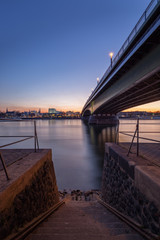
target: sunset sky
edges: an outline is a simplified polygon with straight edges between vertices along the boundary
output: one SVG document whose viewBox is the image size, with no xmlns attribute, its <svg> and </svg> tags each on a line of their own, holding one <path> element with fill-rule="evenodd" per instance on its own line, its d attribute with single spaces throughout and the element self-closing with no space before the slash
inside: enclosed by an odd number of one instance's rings
<svg viewBox="0 0 160 240">
<path fill-rule="evenodd" d="M 80 111 L 91 93 L 91 89 L 95 88 L 97 77 L 101 78 L 108 67 L 110 63 L 109 52 L 112 51 L 116 54 L 146 8 L 151 0 L 136 0 L 132 1 L 124 0 L 119 1 L 101 0 L 16 0 L 0 0 L 0 91 L 0 111 L 5 111 L 6 107 L 10 110 L 22 110 L 37 109 L 41 108 L 43 112 L 52 107 L 58 110 L 69 110 Z M 141 110 L 159 110 L 160 102 L 139 108 Z"/>
</svg>

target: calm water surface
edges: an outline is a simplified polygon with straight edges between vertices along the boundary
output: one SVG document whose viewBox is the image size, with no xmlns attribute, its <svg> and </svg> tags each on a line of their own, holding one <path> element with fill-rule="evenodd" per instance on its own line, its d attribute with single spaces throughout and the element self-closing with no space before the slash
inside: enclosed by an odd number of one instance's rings
<svg viewBox="0 0 160 240">
<path fill-rule="evenodd" d="M 90 126 L 86 125 L 80 120 L 36 120 L 40 148 L 51 148 L 52 152 L 57 181 L 59 189 L 80 189 L 84 190 L 93 189 L 99 189 L 101 185 L 101 180 L 103 164 L 105 142 L 114 142 L 116 127 L 110 127 Z M 9 136 L 14 135 L 33 135 L 34 130 L 33 127 L 33 121 L 22 121 L 18 122 L 0 122 L 0 135 L 5 135 Z M 140 120 L 140 131 L 149 131 L 160 132 L 160 120 Z M 120 120 L 120 130 L 127 131 L 135 131 L 135 120 Z M 10 148 L 33 148 L 34 144 L 33 139 L 27 141 L 8 147 Z M 0 137 L 0 145 L 11 142 L 18 139 L 9 138 L 5 139 Z M 144 136 L 160 140 L 159 134 L 142 134 Z M 120 141 L 130 141 L 130 137 L 120 135 Z"/>
</svg>

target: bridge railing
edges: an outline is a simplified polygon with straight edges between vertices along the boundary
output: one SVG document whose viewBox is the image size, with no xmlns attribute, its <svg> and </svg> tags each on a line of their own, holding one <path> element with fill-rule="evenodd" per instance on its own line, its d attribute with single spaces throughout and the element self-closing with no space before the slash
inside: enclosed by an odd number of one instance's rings
<svg viewBox="0 0 160 240">
<path fill-rule="evenodd" d="M 116 63 L 125 51 L 128 46 L 129 46 L 131 42 L 135 37 L 144 23 L 145 23 L 153 10 L 160 1 L 158 0 L 152 0 L 145 11 L 144 12 L 135 26 L 126 40 L 119 51 L 115 57 L 112 62 L 112 66 L 116 64 Z"/>
<path fill-rule="evenodd" d="M 112 61 L 112 65 L 110 65 L 99 82 L 96 87 L 92 93 L 89 97 L 87 101 L 88 102 L 92 97 L 98 88 L 103 82 L 105 79 L 109 74 L 112 69 L 125 52 L 138 33 L 143 25 L 148 19 L 150 15 L 157 5 L 160 4 L 160 0 L 151 0 L 151 1 L 146 9 L 133 29 L 124 43 L 117 54 L 113 59 Z M 86 106 L 85 104 L 84 108 Z"/>
<path fill-rule="evenodd" d="M 39 147 L 38 135 L 37 134 L 36 121 L 34 121 L 34 135 L 30 136 L 14 136 L 16 135 L 12 136 L 0 136 L 0 138 L 23 138 L 23 139 L 16 141 L 6 144 L 0 146 L 0 149 L 6 147 L 22 142 L 33 138 L 34 140 L 34 151 L 36 152 Z M 2 164 L 3 169 L 5 172 L 5 173 L 7 180 L 9 180 L 9 176 L 7 170 L 7 169 L 4 158 L 0 150 L 0 160 Z"/>
<path fill-rule="evenodd" d="M 119 136 L 120 134 L 128 136 L 132 138 L 128 151 L 127 155 L 128 157 L 131 152 L 132 147 L 135 139 L 136 139 L 136 155 L 139 156 L 140 142 L 141 139 L 144 140 L 151 142 L 158 143 L 160 143 L 160 141 L 152 138 L 145 137 L 141 137 L 140 134 L 160 134 L 160 132 L 156 132 L 148 131 L 150 132 L 146 131 L 148 132 L 143 131 L 139 131 L 139 125 L 140 127 L 139 118 L 137 118 L 137 121 L 135 131 L 119 131 L 119 125 L 117 125 L 117 127 L 115 137 L 115 143 L 118 144 L 120 143 L 119 138 Z"/>
</svg>

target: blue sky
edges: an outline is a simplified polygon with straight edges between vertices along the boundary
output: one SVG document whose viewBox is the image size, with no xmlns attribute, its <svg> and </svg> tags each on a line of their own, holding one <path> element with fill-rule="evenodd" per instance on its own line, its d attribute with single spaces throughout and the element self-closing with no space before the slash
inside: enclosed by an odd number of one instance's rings
<svg viewBox="0 0 160 240">
<path fill-rule="evenodd" d="M 0 110 L 5 110 L 6 106 L 10 109 L 35 109 L 42 108 L 45 112 L 50 106 L 62 110 L 81 110 L 91 92 L 91 89 L 95 87 L 97 77 L 101 78 L 108 67 L 110 63 L 109 52 L 112 51 L 116 54 L 146 8 L 150 1 L 148 0 L 136 0 L 132 1 L 124 0 L 119 1 L 101 0 L 0 0 L 0 87 L 1 91 L 0 98 Z"/>
</svg>

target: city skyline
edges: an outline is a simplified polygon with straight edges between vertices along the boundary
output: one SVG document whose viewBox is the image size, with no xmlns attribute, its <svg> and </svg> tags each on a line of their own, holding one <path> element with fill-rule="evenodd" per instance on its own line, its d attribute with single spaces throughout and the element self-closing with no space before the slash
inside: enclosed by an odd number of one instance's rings
<svg viewBox="0 0 160 240">
<path fill-rule="evenodd" d="M 6 107 L 6 108 L 2 110 L 1 108 L 0 111 L 0 112 L 4 112 L 4 113 L 8 111 L 27 112 L 32 111 L 38 111 L 36 112 L 40 111 L 42 113 L 46 113 L 50 110 L 48 109 L 55 109 L 56 111 L 63 112 L 71 111 L 74 112 L 80 112 L 80 113 L 82 112 L 74 109 L 68 109 L 70 108 L 66 109 L 56 108 L 53 106 L 49 106 L 48 108 L 44 108 L 44 109 L 40 107 L 34 107 L 36 108 L 32 107 L 23 109 L 25 108 L 21 107 L 23 108 L 12 107 L 14 108 L 10 107 Z M 159 101 L 156 102 L 148 104 L 141 105 L 136 107 L 129 108 L 121 112 L 133 112 L 137 111 L 142 112 L 140 111 L 153 112 L 160 112 L 159 103 Z M 151 105 L 151 109 L 146 106 Z"/>
<path fill-rule="evenodd" d="M 9 112 L 37 112 L 44 113 L 48 113 L 50 109 L 53 110 L 53 109 L 58 112 L 77 112 L 81 113 L 78 111 L 72 111 L 71 109 L 69 110 L 64 111 L 59 109 L 51 108 L 47 108 L 46 110 L 39 108 L 34 108 L 19 110 L 18 108 L 16 109 L 17 108 L 12 109 L 7 107 L 6 109 L 2 111 L 0 108 L 0 112 L 6 113 Z"/>
<path fill-rule="evenodd" d="M 41 108 L 43 113 L 50 107 L 54 107 L 62 111 L 81 111 L 87 99 L 96 85 L 97 78 L 101 78 L 108 67 L 110 63 L 109 52 L 114 51 L 114 57 L 122 45 L 146 8 L 150 1 L 146 0 L 130 2 L 124 0 L 117 2 L 102 0 L 73 1 L 73 0 L 57 2 L 49 0 L 20 1 L 16 0 L 14 1 L 0 2 L 0 19 L 3 24 L 0 27 L 1 32 L 0 47 L 0 81 L 1 85 L 0 110 L 4 112 L 7 107 L 12 110 L 31 110 Z M 133 109 L 159 111 L 160 101 Z"/>
</svg>

